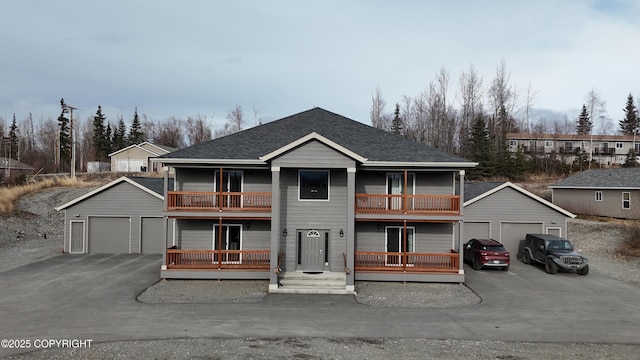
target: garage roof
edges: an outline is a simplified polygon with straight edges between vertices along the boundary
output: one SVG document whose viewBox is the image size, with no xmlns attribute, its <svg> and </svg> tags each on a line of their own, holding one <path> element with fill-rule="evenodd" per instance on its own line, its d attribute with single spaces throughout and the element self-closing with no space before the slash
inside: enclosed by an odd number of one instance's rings
<svg viewBox="0 0 640 360">
<path fill-rule="evenodd" d="M 565 215 L 572 218 L 576 218 L 576 215 L 542 198 L 510 182 L 466 182 L 464 186 L 465 193 L 464 194 L 464 202 L 463 206 L 468 206 L 503 189 L 508 187 L 521 193 Z"/>
<path fill-rule="evenodd" d="M 91 197 L 112 187 L 123 182 L 126 182 L 156 197 L 161 200 L 164 200 L 164 178 L 156 178 L 134 177 L 123 176 L 111 182 L 92 191 L 55 208 L 56 211 L 63 210 L 73 205 Z M 173 182 L 169 181 L 170 190 L 172 190 Z"/>
</svg>

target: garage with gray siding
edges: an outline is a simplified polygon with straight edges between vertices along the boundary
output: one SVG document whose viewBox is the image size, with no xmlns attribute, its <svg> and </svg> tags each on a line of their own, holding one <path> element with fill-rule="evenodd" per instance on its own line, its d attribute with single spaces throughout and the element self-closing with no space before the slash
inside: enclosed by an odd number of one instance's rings
<svg viewBox="0 0 640 360">
<path fill-rule="evenodd" d="M 521 258 L 522 241 L 527 233 L 549 233 L 566 237 L 567 219 L 576 217 L 575 215 L 510 182 L 466 182 L 465 187 L 463 235 L 465 242 L 473 238 L 491 238 L 503 243 L 508 250 L 518 258 Z"/>
<path fill-rule="evenodd" d="M 160 178 L 122 177 L 56 208 L 57 211 L 64 211 L 65 216 L 64 229 L 64 251 L 73 254 L 89 253 L 132 253 L 161 254 L 165 246 L 163 242 L 163 206 L 164 180 Z"/>
</svg>

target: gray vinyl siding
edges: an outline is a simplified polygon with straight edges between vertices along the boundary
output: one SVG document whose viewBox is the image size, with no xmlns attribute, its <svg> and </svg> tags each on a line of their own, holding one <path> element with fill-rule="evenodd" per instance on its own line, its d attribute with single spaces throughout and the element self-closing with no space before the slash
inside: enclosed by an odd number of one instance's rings
<svg viewBox="0 0 640 360">
<path fill-rule="evenodd" d="M 298 201 L 298 169 L 282 169 L 280 178 L 281 200 L 281 210 L 280 214 L 281 224 L 280 228 L 286 228 L 289 235 L 281 240 L 281 251 L 285 251 L 285 259 L 286 269 L 291 271 L 296 269 L 297 230 L 308 229 L 326 230 L 330 231 L 329 240 L 330 255 L 329 260 L 330 271 L 343 271 L 344 265 L 342 255 L 346 250 L 347 237 L 340 237 L 339 233 L 341 229 L 346 233 L 348 216 L 347 211 L 347 175 L 346 170 L 330 170 L 330 177 L 329 201 Z"/>
<path fill-rule="evenodd" d="M 177 191 L 192 191 L 213 192 L 215 189 L 214 173 L 220 169 L 207 168 L 209 169 L 176 168 L 176 187 Z M 271 192 L 271 173 L 267 170 L 247 170 L 228 168 L 223 168 L 223 171 L 238 170 L 243 172 L 243 192 Z"/>
<path fill-rule="evenodd" d="M 619 218 L 636 219 L 640 219 L 640 190 L 609 189 L 553 189 L 553 203 L 576 214 L 592 215 Z M 631 209 L 622 209 L 622 192 L 630 192 L 631 204 Z M 602 201 L 595 201 L 595 195 L 596 191 L 602 191 Z"/>
<path fill-rule="evenodd" d="M 481 199 L 465 207 L 464 212 L 466 221 L 484 222 L 489 221 L 492 223 L 490 237 L 499 241 L 501 240 L 500 233 L 500 222 L 543 223 L 544 227 L 560 227 L 563 234 L 566 234 L 566 215 L 544 204 L 509 187 L 506 187 L 499 191 Z"/>
<path fill-rule="evenodd" d="M 454 194 L 454 175 L 458 173 L 448 172 L 418 172 L 408 171 L 414 175 L 415 179 L 415 194 L 426 194 L 449 195 Z M 387 194 L 387 173 L 402 173 L 405 169 L 400 169 L 396 171 L 362 171 L 357 173 L 356 184 L 356 193 L 361 194 Z"/>
<path fill-rule="evenodd" d="M 413 227 L 415 230 L 415 252 L 420 253 L 449 253 L 453 246 L 453 225 L 449 223 L 407 223 L 407 227 Z M 385 228 L 389 226 L 398 227 L 402 227 L 403 223 L 381 223 L 382 231 L 378 231 L 378 224 L 374 222 L 363 222 L 356 225 L 357 234 L 356 237 L 356 251 L 369 252 L 382 252 L 386 251 L 386 235 Z"/>
<path fill-rule="evenodd" d="M 130 253 L 137 253 L 140 251 L 141 217 L 162 217 L 163 201 L 156 197 L 124 181 L 111 187 L 84 200 L 72 205 L 65 209 L 64 244 L 64 249 L 68 252 L 70 248 L 70 221 L 84 221 L 89 226 L 88 217 L 107 217 L 109 216 L 116 217 L 122 216 L 131 218 L 130 235 L 131 241 Z M 85 251 L 92 251 L 85 246 Z M 90 234 L 89 229 L 87 229 L 87 234 Z M 92 239 L 86 239 L 87 243 Z"/>
<path fill-rule="evenodd" d="M 209 250 L 213 249 L 213 236 L 214 226 L 219 224 L 218 220 L 181 219 L 176 222 L 176 245 L 178 249 L 193 250 Z M 270 250 L 270 225 L 268 221 L 255 220 L 242 222 L 234 221 L 223 221 L 223 225 L 242 225 L 241 240 L 242 250 Z M 249 228 L 247 228 L 247 223 L 250 223 Z"/>
<path fill-rule="evenodd" d="M 284 154 L 273 160 L 273 166 L 283 167 L 308 168 L 342 168 L 355 167 L 355 161 L 331 148 L 317 141 L 311 141 L 300 146 Z"/>
</svg>

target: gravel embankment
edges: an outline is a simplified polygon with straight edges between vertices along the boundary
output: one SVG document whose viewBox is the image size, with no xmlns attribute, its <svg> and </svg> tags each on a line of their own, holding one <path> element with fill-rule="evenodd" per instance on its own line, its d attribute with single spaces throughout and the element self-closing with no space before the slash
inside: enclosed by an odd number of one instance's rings
<svg viewBox="0 0 640 360">
<path fill-rule="evenodd" d="M 640 347 L 632 345 L 555 343 L 549 344 L 459 340 L 372 338 L 275 338 L 228 338 L 147 340 L 126 342 L 94 343 L 87 349 L 51 349 L 10 357 L 17 359 L 66 359 L 70 358 L 91 359 L 257 359 L 384 359 L 393 358 L 416 359 L 576 359 L 640 359 Z M 53 208 L 93 189 L 53 189 L 25 197 L 18 203 L 16 216 L 0 217 L 0 271 L 4 271 L 59 254 L 62 250 L 63 214 Z M 465 306 L 479 303 L 479 298 L 465 285 L 439 284 L 361 283 L 357 284 L 358 299 L 361 303 L 376 307 L 432 307 Z M 620 225 L 615 223 L 579 220 L 569 220 L 568 233 L 576 248 L 589 257 L 592 268 L 614 278 L 640 286 L 640 259 L 629 261 L 616 256 L 614 250 L 621 240 Z M 179 302 L 183 303 L 198 302 L 225 303 L 232 302 L 258 302 L 266 295 L 267 283 L 263 281 L 232 283 L 226 280 L 224 292 L 217 281 L 195 281 L 160 281 L 139 296 L 139 301 L 153 303 Z"/>
</svg>

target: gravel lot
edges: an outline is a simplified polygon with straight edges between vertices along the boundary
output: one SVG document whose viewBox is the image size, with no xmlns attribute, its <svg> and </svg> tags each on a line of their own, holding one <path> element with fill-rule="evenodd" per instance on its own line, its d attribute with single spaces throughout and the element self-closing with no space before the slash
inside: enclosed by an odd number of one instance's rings
<svg viewBox="0 0 640 360">
<path fill-rule="evenodd" d="M 35 352 L 12 357 L 18 359 L 65 359 L 69 358 L 92 359 L 127 359 L 131 358 L 152 359 L 268 359 L 277 358 L 310 359 L 382 359 L 393 358 L 422 359 L 426 358 L 445 359 L 640 359 L 640 347 L 631 345 L 589 344 L 571 344 L 563 343 L 545 344 L 433 339 L 305 338 L 280 338 L 240 339 L 226 338 L 204 339 L 175 339 L 126 342 L 95 343 L 88 349 L 54 349 Z M 56 212 L 53 208 L 94 189 L 92 188 L 75 189 L 52 189 L 20 199 L 15 216 L 0 217 L 0 272 L 59 254 L 62 250 L 63 214 Z M 356 285 L 358 301 L 366 305 L 383 308 L 398 307 L 453 307 L 477 304 L 482 300 L 464 285 L 448 284 L 412 284 L 360 282 Z M 589 257 L 592 271 L 598 271 L 614 278 L 640 286 L 640 259 L 629 261 L 616 256 L 613 250 L 621 240 L 620 223 L 579 220 L 569 220 L 569 235 L 575 247 Z M 258 302 L 266 295 L 267 283 L 262 281 L 249 282 L 185 281 L 160 281 L 139 296 L 139 301 L 148 303 L 193 302 L 223 303 L 228 302 Z"/>
</svg>

